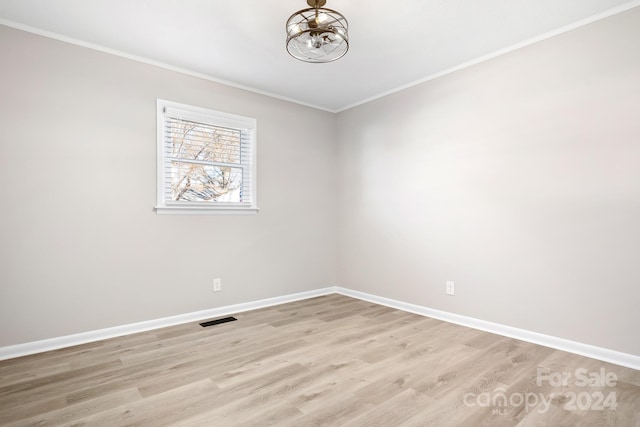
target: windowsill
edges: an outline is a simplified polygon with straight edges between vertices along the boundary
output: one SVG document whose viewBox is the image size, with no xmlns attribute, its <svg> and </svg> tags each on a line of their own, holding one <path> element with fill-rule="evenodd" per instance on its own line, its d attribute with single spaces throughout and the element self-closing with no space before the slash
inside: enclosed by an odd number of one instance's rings
<svg viewBox="0 0 640 427">
<path fill-rule="evenodd" d="M 242 215 L 249 214 L 257 214 L 259 210 L 258 208 L 220 207 L 213 208 L 209 207 L 196 207 L 174 206 L 155 206 L 155 210 L 157 214 L 168 214 L 205 215 L 228 214 Z"/>
</svg>

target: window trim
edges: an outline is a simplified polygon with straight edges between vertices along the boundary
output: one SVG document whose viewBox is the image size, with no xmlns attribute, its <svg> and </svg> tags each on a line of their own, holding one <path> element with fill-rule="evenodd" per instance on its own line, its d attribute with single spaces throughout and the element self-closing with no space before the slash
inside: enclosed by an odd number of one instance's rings
<svg viewBox="0 0 640 427">
<path fill-rule="evenodd" d="M 160 99 L 157 99 L 157 159 L 156 166 L 157 170 L 156 185 L 157 189 L 155 210 L 157 214 L 256 214 L 259 210 L 257 206 L 256 142 L 257 124 L 256 119 L 246 117 Z M 212 205 L 205 202 L 168 202 L 165 198 L 165 156 L 164 150 L 165 114 L 166 110 L 178 111 L 181 118 L 212 125 L 240 129 L 249 129 L 250 139 L 250 162 L 248 166 L 250 178 L 250 203 L 244 205 L 229 203 L 221 205 Z"/>
</svg>

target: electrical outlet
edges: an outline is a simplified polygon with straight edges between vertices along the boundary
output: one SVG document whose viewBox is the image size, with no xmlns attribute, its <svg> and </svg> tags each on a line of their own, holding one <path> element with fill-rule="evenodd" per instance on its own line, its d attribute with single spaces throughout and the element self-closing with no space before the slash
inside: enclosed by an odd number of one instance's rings
<svg viewBox="0 0 640 427">
<path fill-rule="evenodd" d="M 214 279 L 213 280 L 213 292 L 220 292 L 221 290 L 221 280 L 220 278 L 216 278 Z"/>
<path fill-rule="evenodd" d="M 446 294 L 451 296 L 455 295 L 455 291 L 454 282 L 452 281 L 446 281 Z"/>
</svg>

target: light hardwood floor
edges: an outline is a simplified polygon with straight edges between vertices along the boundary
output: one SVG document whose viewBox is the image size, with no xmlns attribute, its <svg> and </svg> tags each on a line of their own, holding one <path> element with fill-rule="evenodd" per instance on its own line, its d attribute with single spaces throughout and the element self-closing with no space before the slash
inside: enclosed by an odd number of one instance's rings
<svg viewBox="0 0 640 427">
<path fill-rule="evenodd" d="M 235 426 L 239 425 L 320 426 L 640 426 L 640 371 L 637 371 L 337 295 L 330 295 L 235 315 L 239 321 L 203 328 L 197 322 L 0 362 L 0 426 L 55 426 Z M 601 372 L 609 376 L 609 384 L 593 386 L 581 385 L 584 375 L 590 374 L 599 382 Z M 599 397 L 615 396 L 618 407 L 614 409 Z M 554 382 L 562 375 L 569 375 L 565 387 Z M 538 368 L 544 368 L 546 376 L 538 384 Z"/>
</svg>

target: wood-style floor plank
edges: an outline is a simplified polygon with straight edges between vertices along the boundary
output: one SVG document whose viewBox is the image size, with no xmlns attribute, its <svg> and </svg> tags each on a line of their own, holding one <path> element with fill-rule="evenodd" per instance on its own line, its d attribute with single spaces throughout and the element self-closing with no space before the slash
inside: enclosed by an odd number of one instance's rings
<svg viewBox="0 0 640 427">
<path fill-rule="evenodd" d="M 0 362 L 0 425 L 5 426 L 349 426 L 603 426 L 640 427 L 640 372 L 630 369 L 338 295 L 330 295 L 234 315 L 239 321 L 203 328 L 196 322 Z M 616 375 L 615 385 L 580 386 L 574 375 L 579 368 L 589 373 L 607 372 Z M 537 380 L 538 369 L 573 376 L 565 386 Z M 593 404 L 599 393 L 616 397 L 617 408 L 594 409 Z M 571 392 L 582 398 L 579 406 L 569 409 Z M 527 406 L 516 401 L 519 395 L 530 398 Z"/>
</svg>

